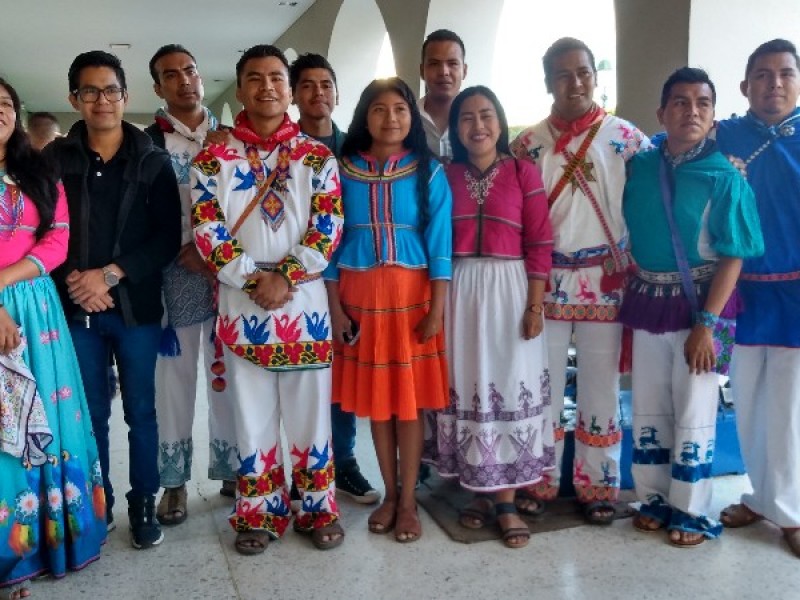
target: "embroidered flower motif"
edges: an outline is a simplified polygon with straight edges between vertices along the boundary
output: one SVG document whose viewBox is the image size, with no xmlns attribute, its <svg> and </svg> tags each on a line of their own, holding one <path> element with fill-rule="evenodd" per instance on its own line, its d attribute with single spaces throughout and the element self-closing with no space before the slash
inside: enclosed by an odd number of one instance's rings
<svg viewBox="0 0 800 600">
<path fill-rule="evenodd" d="M 16 510 L 19 515 L 18 520 L 25 521 L 38 514 L 39 502 L 38 496 L 30 490 L 18 494 L 16 501 Z"/>
<path fill-rule="evenodd" d="M 61 490 L 55 487 L 49 487 L 47 495 L 47 499 L 49 508 L 52 513 L 56 513 L 60 511 L 63 503 L 63 496 Z"/>
<path fill-rule="evenodd" d="M 7 504 L 4 500 L 0 502 L 0 525 L 5 525 L 10 515 L 10 511 Z"/>
<path fill-rule="evenodd" d="M 81 499 L 82 494 L 79 488 L 72 481 L 68 481 L 64 487 L 64 491 L 66 500 L 69 505 L 73 505 L 79 503 Z"/>
</svg>

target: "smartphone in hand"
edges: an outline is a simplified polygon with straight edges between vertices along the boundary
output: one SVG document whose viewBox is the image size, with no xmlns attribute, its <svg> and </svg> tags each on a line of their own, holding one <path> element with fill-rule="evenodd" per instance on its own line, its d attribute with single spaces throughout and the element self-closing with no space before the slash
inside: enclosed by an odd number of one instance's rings
<svg viewBox="0 0 800 600">
<path fill-rule="evenodd" d="M 356 344 L 360 336 L 360 329 L 359 324 L 355 321 L 351 319 L 350 324 L 351 322 L 350 330 L 342 335 L 345 343 L 352 346 Z"/>
</svg>

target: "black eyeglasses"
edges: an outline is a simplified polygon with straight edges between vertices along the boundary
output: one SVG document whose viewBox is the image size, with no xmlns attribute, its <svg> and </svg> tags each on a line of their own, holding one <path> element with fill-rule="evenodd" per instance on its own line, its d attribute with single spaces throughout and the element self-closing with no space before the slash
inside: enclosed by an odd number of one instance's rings
<svg viewBox="0 0 800 600">
<path fill-rule="evenodd" d="M 98 101 L 101 94 L 110 102 L 119 102 L 124 97 L 125 89 L 118 86 L 111 86 L 101 89 L 89 86 L 72 91 L 73 95 L 77 96 L 80 100 L 86 103 L 93 103 Z"/>
</svg>

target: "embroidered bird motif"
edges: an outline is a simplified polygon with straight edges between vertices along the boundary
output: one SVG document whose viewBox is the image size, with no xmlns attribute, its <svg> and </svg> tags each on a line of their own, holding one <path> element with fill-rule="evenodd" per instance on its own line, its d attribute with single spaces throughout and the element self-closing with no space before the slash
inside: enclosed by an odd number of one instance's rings
<svg viewBox="0 0 800 600">
<path fill-rule="evenodd" d="M 325 468 L 329 460 L 329 445 L 326 441 L 326 443 L 322 450 L 317 449 L 316 445 L 312 445 L 309 455 L 317 459 L 317 462 L 309 467 L 311 470 L 315 470 Z"/>
<path fill-rule="evenodd" d="M 314 503 L 312 495 L 307 495 L 302 502 L 302 508 L 304 512 L 309 513 L 317 513 L 322 512 L 322 506 L 325 501 L 324 495 L 318 502 Z"/>
<path fill-rule="evenodd" d="M 256 472 L 255 469 L 255 463 L 257 456 L 258 452 L 255 452 L 251 455 L 244 458 L 237 452 L 238 457 L 240 462 L 240 466 L 238 471 L 239 475 L 246 476 Z"/>
<path fill-rule="evenodd" d="M 266 471 L 270 470 L 277 465 L 276 457 L 277 451 L 277 444 L 266 454 L 262 453 L 264 452 L 259 451 L 261 459 L 263 463 L 265 472 Z"/>
<path fill-rule="evenodd" d="M 319 341 L 326 340 L 329 334 L 329 328 L 326 323 L 327 311 L 321 318 L 318 312 L 314 311 L 310 316 L 306 313 L 304 313 L 306 322 L 306 328 L 315 341 Z"/>
<path fill-rule="evenodd" d="M 211 228 L 214 232 L 217 240 L 220 241 L 230 241 L 232 238 L 226 227 L 221 223 Z"/>
<path fill-rule="evenodd" d="M 266 328 L 272 316 L 267 316 L 263 322 L 259 323 L 258 318 L 254 315 L 248 318 L 241 314 L 243 330 L 243 333 L 250 343 L 260 345 L 265 344 L 269 338 L 271 332 Z"/>
<path fill-rule="evenodd" d="M 237 323 L 240 317 L 237 317 L 231 321 L 229 316 L 225 315 L 219 315 L 217 323 L 217 333 L 218 337 L 224 344 L 228 345 L 235 344 L 238 337 Z"/>
<path fill-rule="evenodd" d="M 284 314 L 279 317 L 276 317 L 275 330 L 278 337 L 285 342 L 296 342 L 300 337 L 302 332 L 298 326 L 301 315 L 290 321 L 289 316 Z"/>
<path fill-rule="evenodd" d="M 294 444 L 291 451 L 291 455 L 298 459 L 295 466 L 297 468 L 306 469 L 308 464 L 308 458 L 310 450 L 308 448 L 301 452 Z"/>
<path fill-rule="evenodd" d="M 233 191 L 237 191 L 250 189 L 255 185 L 256 179 L 255 173 L 251 170 L 246 173 L 243 173 L 238 166 L 235 168 L 234 175 L 235 177 L 241 180 L 241 181 L 237 186 L 233 188 Z"/>
</svg>

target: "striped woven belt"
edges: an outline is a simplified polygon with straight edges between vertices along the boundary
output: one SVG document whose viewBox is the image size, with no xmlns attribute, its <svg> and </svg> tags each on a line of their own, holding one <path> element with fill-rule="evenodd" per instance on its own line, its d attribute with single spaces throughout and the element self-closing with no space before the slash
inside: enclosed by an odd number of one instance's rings
<svg viewBox="0 0 800 600">
<path fill-rule="evenodd" d="M 740 274 L 740 279 L 744 281 L 771 282 L 791 281 L 800 279 L 800 271 L 794 271 L 794 272 L 766 274 L 744 273 Z"/>
<path fill-rule="evenodd" d="M 276 271 L 277 267 L 277 263 L 261 262 L 256 262 L 256 267 L 263 271 Z M 295 283 L 300 284 L 308 283 L 319 279 L 322 277 L 322 273 L 315 273 L 313 274 L 309 274 L 303 277 Z"/>
<path fill-rule="evenodd" d="M 610 250 L 606 248 L 602 253 L 587 257 L 576 257 L 554 252 L 552 256 L 552 266 L 557 268 L 568 269 L 578 269 L 598 266 L 602 266 L 607 259 L 611 256 Z"/>
<path fill-rule="evenodd" d="M 681 284 L 681 276 L 680 272 L 653 272 L 642 269 L 638 269 L 635 276 L 648 283 L 666 285 Z M 716 263 L 710 263 L 697 267 L 691 268 L 690 273 L 693 281 L 703 281 L 712 277 L 716 271 Z"/>
</svg>

